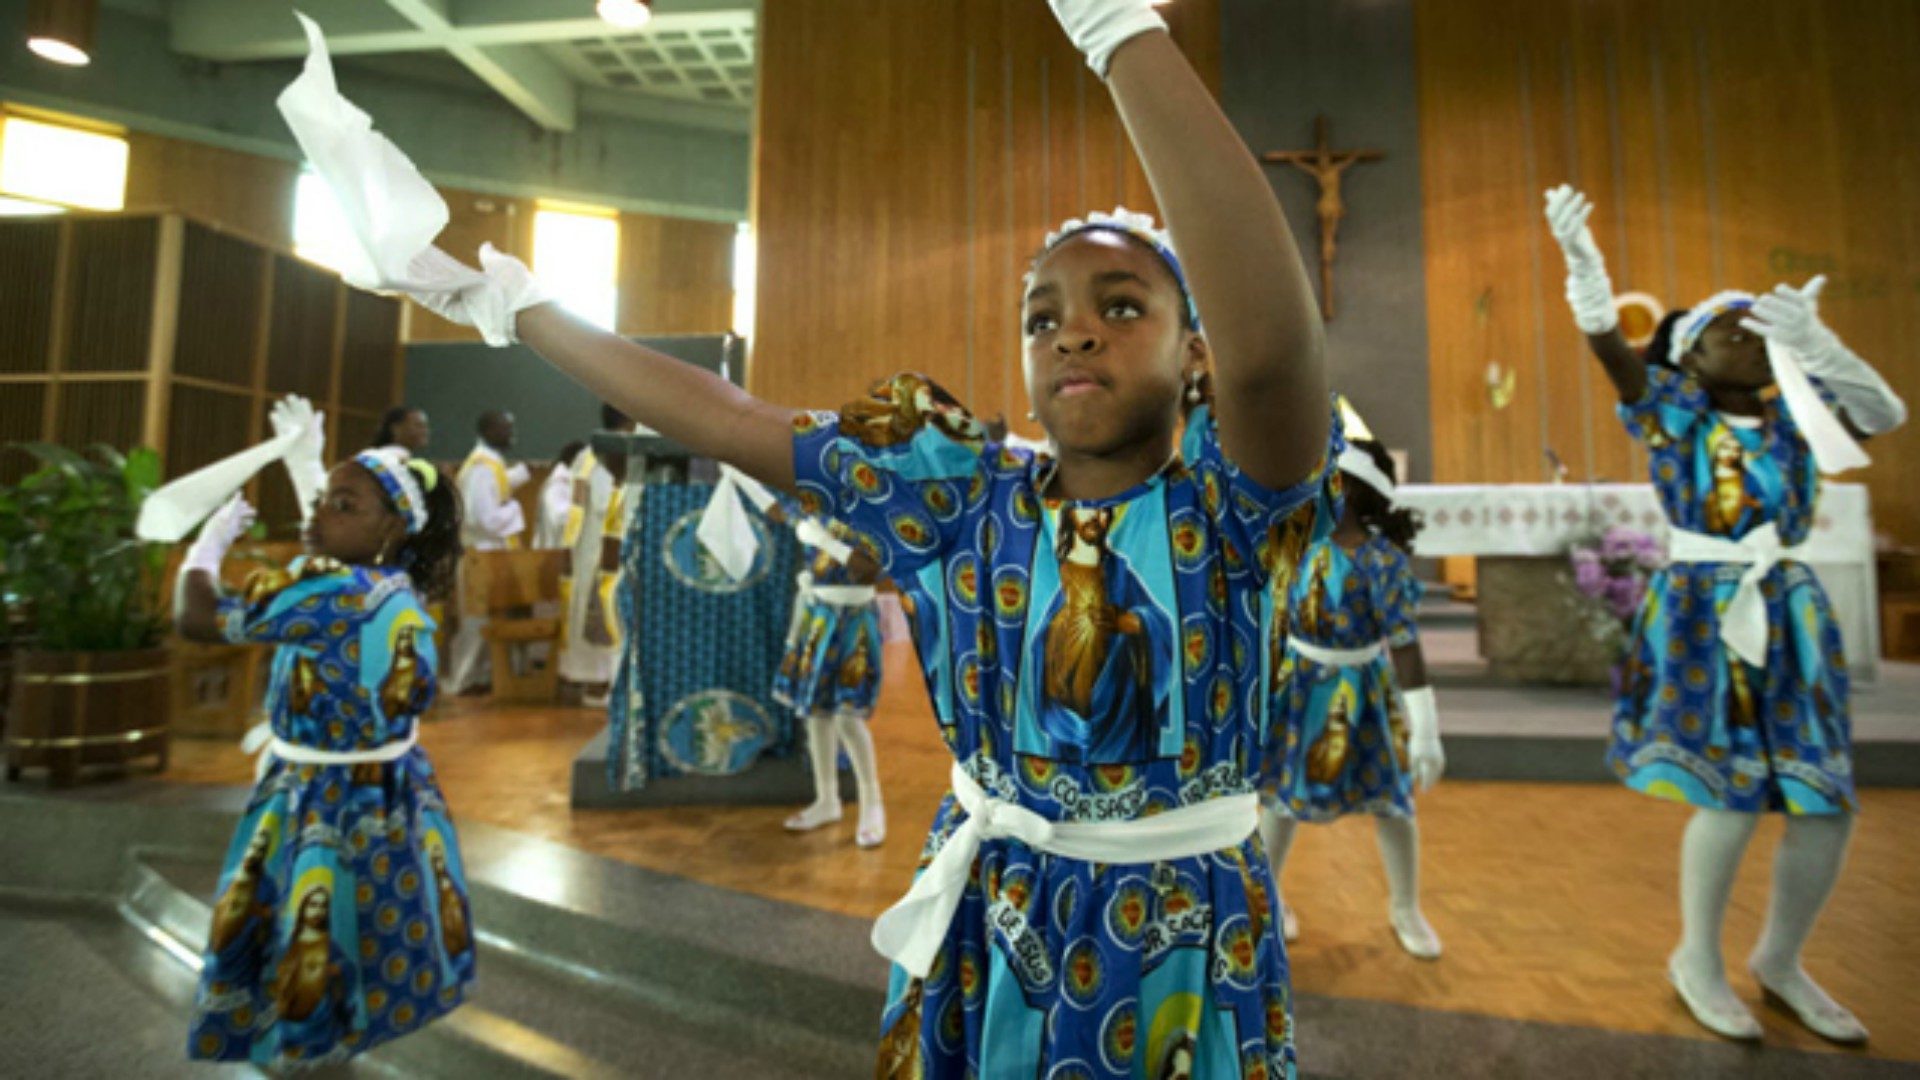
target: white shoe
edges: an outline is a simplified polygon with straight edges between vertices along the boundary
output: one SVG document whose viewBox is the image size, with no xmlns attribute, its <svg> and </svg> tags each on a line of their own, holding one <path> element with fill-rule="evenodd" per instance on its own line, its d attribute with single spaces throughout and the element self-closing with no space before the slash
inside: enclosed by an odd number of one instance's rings
<svg viewBox="0 0 1920 1080">
<path fill-rule="evenodd" d="M 825 825 L 837 822 L 841 819 L 842 809 L 838 802 L 824 803 L 816 802 L 789 816 L 785 821 L 784 825 L 787 830 L 796 832 L 811 831 Z"/>
<path fill-rule="evenodd" d="M 1758 1041 L 1762 1035 L 1761 1027 L 1748 1009 L 1728 990 L 1724 998 L 1718 1001 L 1690 986 L 1677 963 L 1670 958 L 1667 970 L 1668 979 L 1683 1002 L 1698 1023 L 1714 1033 L 1728 1039 L 1746 1041 Z"/>
<path fill-rule="evenodd" d="M 1281 905 L 1281 919 L 1284 942 L 1292 943 L 1298 940 L 1300 931 L 1298 918 L 1293 908 L 1283 901 Z"/>
<path fill-rule="evenodd" d="M 1408 912 L 1389 910 L 1390 924 L 1399 943 L 1405 951 L 1416 958 L 1424 960 L 1437 960 L 1442 954 L 1442 943 L 1420 910 L 1416 908 Z"/>
<path fill-rule="evenodd" d="M 1868 1039 L 1868 1031 L 1852 1013 L 1832 999 L 1799 968 L 1784 978 L 1773 978 L 1763 974 L 1758 965 L 1750 961 L 1748 971 L 1763 990 L 1763 1000 L 1769 1005 L 1790 1013 L 1803 1025 L 1816 1034 L 1832 1042 L 1851 1045 L 1864 1044 Z"/>
<path fill-rule="evenodd" d="M 882 805 L 876 803 L 868 807 L 862 807 L 856 834 L 856 844 L 861 848 L 869 849 L 880 846 L 886 838 L 887 825 L 885 811 Z"/>
</svg>

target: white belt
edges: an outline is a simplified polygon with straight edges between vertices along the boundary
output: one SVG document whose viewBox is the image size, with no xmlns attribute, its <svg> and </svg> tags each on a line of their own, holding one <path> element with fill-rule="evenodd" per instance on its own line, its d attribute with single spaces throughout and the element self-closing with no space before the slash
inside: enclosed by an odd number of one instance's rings
<svg viewBox="0 0 1920 1080">
<path fill-rule="evenodd" d="M 1036 851 L 1089 862 L 1126 865 L 1193 857 L 1235 846 L 1252 834 L 1258 827 L 1258 796 L 1252 793 L 1216 798 L 1135 820 L 1110 822 L 1052 822 L 1015 803 L 990 798 L 956 761 L 951 768 L 952 790 L 967 816 L 901 900 L 879 916 L 870 935 L 875 948 L 915 977 L 925 977 L 941 946 L 968 881 L 980 844 L 989 839 L 1014 837 Z"/>
<path fill-rule="evenodd" d="M 808 590 L 808 595 L 813 599 L 837 607 L 856 607 L 871 604 L 876 597 L 876 589 L 872 586 L 821 586 L 815 585 Z"/>
<path fill-rule="evenodd" d="M 1672 528 L 1668 552 L 1669 562 L 1747 564 L 1731 601 L 1721 617 L 1721 639 L 1742 659 L 1755 666 L 1765 666 L 1768 640 L 1768 617 L 1760 585 L 1770 571 L 1783 560 L 1804 561 L 1808 550 L 1805 544 L 1783 548 L 1775 525 L 1769 522 L 1737 540 Z"/>
<path fill-rule="evenodd" d="M 1349 667 L 1369 664 L 1382 655 L 1383 647 L 1379 641 L 1361 648 L 1329 648 L 1308 642 L 1290 634 L 1287 639 L 1288 647 L 1302 656 L 1321 665 L 1331 667 Z"/>
<path fill-rule="evenodd" d="M 345 765 L 391 762 L 403 756 L 416 745 L 418 738 L 417 720 L 405 738 L 369 749 L 350 751 L 332 751 L 286 742 L 273 734 L 270 722 L 261 722 L 249 730 L 241 744 L 242 751 L 252 756 L 257 754 L 256 779 L 266 773 L 270 759 L 275 758 L 294 764 L 315 765 Z"/>
</svg>

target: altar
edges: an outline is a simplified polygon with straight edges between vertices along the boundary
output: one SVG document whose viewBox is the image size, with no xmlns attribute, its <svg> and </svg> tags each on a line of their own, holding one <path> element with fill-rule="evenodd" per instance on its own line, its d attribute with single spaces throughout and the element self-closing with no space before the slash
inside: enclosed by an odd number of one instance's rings
<svg viewBox="0 0 1920 1080">
<path fill-rule="evenodd" d="M 1669 527 L 1651 486 L 1622 484 L 1490 485 L 1407 485 L 1398 488 L 1395 503 L 1421 512 L 1426 522 L 1415 544 L 1420 557 L 1468 556 L 1476 559 L 1480 651 L 1496 681 L 1604 684 L 1614 656 L 1589 630 L 1591 610 L 1572 586 L 1567 554 L 1571 546 L 1616 526 L 1639 529 L 1665 544 Z M 1828 483 L 1822 487 L 1816 524 L 1808 543 L 1820 553 L 1808 562 L 1827 591 L 1855 677 L 1874 677 L 1880 652 L 1874 543 L 1868 492 L 1864 485 Z"/>
</svg>

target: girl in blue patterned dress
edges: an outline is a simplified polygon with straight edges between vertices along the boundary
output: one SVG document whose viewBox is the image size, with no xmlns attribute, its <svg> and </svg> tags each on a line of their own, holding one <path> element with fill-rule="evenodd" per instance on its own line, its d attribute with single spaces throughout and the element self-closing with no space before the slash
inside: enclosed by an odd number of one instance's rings
<svg viewBox="0 0 1920 1080">
<path fill-rule="evenodd" d="M 1857 805 L 1852 777 L 1847 666 L 1829 603 L 1801 548 L 1813 526 L 1821 473 L 1866 463 L 1853 439 L 1890 430 L 1905 421 L 1905 406 L 1888 385 L 1819 321 L 1816 302 L 1823 279 L 1764 295 L 1724 292 L 1667 321 L 1644 357 L 1634 352 L 1619 331 L 1603 260 L 1584 222 L 1592 209 L 1583 195 L 1565 186 L 1546 193 L 1549 224 L 1568 258 L 1568 301 L 1618 392 L 1622 422 L 1648 450 L 1652 480 L 1672 528 L 1671 565 L 1654 576 L 1635 624 L 1607 760 L 1631 789 L 1698 807 L 1683 838 L 1681 885 L 1683 938 L 1669 962 L 1669 979 L 1700 1024 L 1728 1038 L 1758 1039 L 1760 1026 L 1728 985 L 1720 949 L 1721 924 L 1738 865 L 1761 812 L 1786 814 L 1765 930 L 1747 966 L 1763 989 L 1813 1031 L 1838 1042 L 1864 1042 L 1865 1028 L 1809 978 L 1801 965 L 1801 950 L 1840 872 Z"/>
<path fill-rule="evenodd" d="M 913 889 L 875 925 L 874 944 L 897 963 L 883 1020 L 881 1076 L 1293 1077 L 1295 1069 L 1287 969 L 1258 822 L 1272 605 L 1316 532 L 1330 527 L 1338 437 L 1322 357 L 1323 331 L 1300 255 L 1265 177 L 1171 39 L 1151 0 L 1052 0 L 1058 18 L 1110 87 L 1176 242 L 1126 212 L 1073 222 L 1049 237 L 1033 264 L 1022 302 L 1025 385 L 1054 454 L 1009 449 L 924 375 L 898 374 L 837 413 L 796 413 L 564 314 L 517 261 L 484 249 L 485 283 L 413 295 L 502 342 L 516 336 L 594 391 L 695 452 L 720 458 L 842 523 L 904 593 L 941 732 L 955 760 Z M 1218 405 L 1194 413 L 1191 437 L 1177 444 L 1181 404 L 1210 370 Z"/>
<path fill-rule="evenodd" d="M 1438 958 L 1442 944 L 1419 908 L 1418 839 L 1412 795 L 1433 785 L 1444 769 L 1436 707 L 1418 638 L 1416 618 L 1421 589 L 1408 558 L 1420 523 L 1411 511 L 1393 508 L 1394 464 L 1383 446 L 1370 440 L 1353 439 L 1340 458 L 1346 505 L 1337 529 L 1311 548 L 1287 598 L 1286 618 L 1270 641 L 1283 656 L 1274 666 L 1274 704 L 1268 743 L 1269 764 L 1263 784 L 1263 831 L 1277 887 L 1297 822 L 1330 822 L 1351 813 L 1372 814 L 1390 891 L 1389 923 L 1403 949 L 1422 960 Z M 1283 932 L 1289 942 L 1299 934 L 1293 909 L 1281 899 Z"/>
<path fill-rule="evenodd" d="M 239 496 L 208 520 L 182 567 L 176 623 L 181 635 L 197 641 L 275 645 L 267 704 L 271 724 L 259 781 L 238 826 L 220 880 L 191 1024 L 190 1057 L 271 1065 L 340 1061 L 415 1029 L 459 1005 L 474 975 L 475 943 L 461 859 L 452 822 L 424 752 L 415 745 L 419 718 L 435 697 L 437 658 L 424 596 L 447 588 L 459 553 L 457 500 L 428 463 L 384 449 L 363 452 L 326 473 L 320 469 L 317 429 L 307 462 L 327 488 L 302 532 L 307 553 L 285 569 L 257 572 L 240 594 L 222 594 L 217 585 L 220 561 L 254 515 Z"/>
<path fill-rule="evenodd" d="M 878 563 L 865 551 L 851 546 L 857 538 L 840 524 L 803 516 L 789 499 L 768 514 L 792 521 L 802 546 L 807 568 L 800 573 L 784 655 L 776 672 L 772 697 L 795 712 L 807 727 L 808 751 L 815 787 L 815 802 L 785 819 L 786 829 L 806 832 L 841 819 L 838 760 L 843 749 L 855 773 L 859 807 L 856 845 L 872 849 L 885 841 L 886 820 L 873 743 L 867 724 L 877 699 L 882 675 L 882 649 L 874 586 L 879 576 Z"/>
</svg>

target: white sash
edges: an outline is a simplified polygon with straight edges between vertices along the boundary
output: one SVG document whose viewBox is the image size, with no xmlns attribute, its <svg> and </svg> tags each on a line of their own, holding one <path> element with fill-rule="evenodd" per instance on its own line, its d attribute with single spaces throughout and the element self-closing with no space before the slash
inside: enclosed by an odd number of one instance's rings
<svg viewBox="0 0 1920 1080">
<path fill-rule="evenodd" d="M 1131 865 L 1190 857 L 1230 848 L 1244 841 L 1258 827 L 1258 796 L 1252 793 L 1216 798 L 1139 819 L 1110 822 L 1052 822 L 1016 803 L 990 798 L 956 761 L 951 768 L 952 790 L 967 816 L 902 899 L 878 917 L 870 937 L 875 948 L 917 978 L 924 978 L 946 936 L 981 844 L 990 839 L 1014 837 L 1036 851 L 1073 859 L 1106 864 Z"/>
<path fill-rule="evenodd" d="M 391 762 L 403 756 L 417 744 L 419 724 L 416 720 L 405 738 L 365 750 L 347 751 L 329 751 L 287 742 L 274 735 L 270 722 L 261 722 L 250 729 L 240 744 L 244 753 L 258 756 L 256 762 L 256 779 L 264 775 L 272 757 L 294 764 L 319 765 L 344 765 Z"/>
<path fill-rule="evenodd" d="M 1290 634 L 1287 639 L 1288 647 L 1300 655 L 1321 665 L 1331 667 L 1355 667 L 1369 664 L 1383 654 L 1383 646 L 1379 641 L 1364 647 L 1347 649 L 1329 648 L 1305 641 Z"/>
<path fill-rule="evenodd" d="M 1770 522 L 1736 540 L 1673 528 L 1670 534 L 1668 555 L 1670 562 L 1743 564 L 1747 566 L 1733 597 L 1721 617 L 1721 640 L 1742 659 L 1755 666 L 1765 666 L 1768 640 L 1768 617 L 1760 585 L 1769 572 L 1782 561 L 1805 561 L 1807 545 L 1782 546 L 1775 525 Z"/>
</svg>

